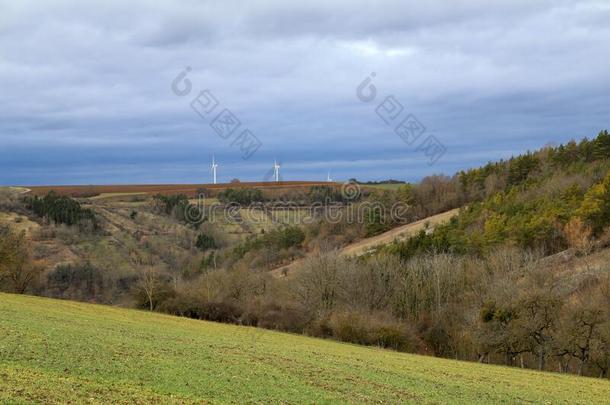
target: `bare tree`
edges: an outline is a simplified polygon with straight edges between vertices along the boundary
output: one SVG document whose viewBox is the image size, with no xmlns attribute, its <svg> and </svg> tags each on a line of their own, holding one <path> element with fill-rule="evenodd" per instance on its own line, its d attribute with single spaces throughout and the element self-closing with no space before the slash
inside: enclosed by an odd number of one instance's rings
<svg viewBox="0 0 610 405">
<path fill-rule="evenodd" d="M 157 268 L 153 266 L 146 266 L 139 269 L 138 274 L 137 286 L 146 296 L 150 312 L 154 310 L 156 302 L 156 297 L 160 281 L 159 278 L 159 273 Z"/>
<path fill-rule="evenodd" d="M 335 253 L 316 256 L 308 259 L 303 263 L 303 267 L 299 274 L 294 287 L 294 290 L 297 301 L 313 315 L 319 312 L 326 312 L 332 310 L 338 303 L 341 297 L 342 283 L 342 278 L 347 268 L 346 260 Z"/>
<path fill-rule="evenodd" d="M 346 300 L 349 306 L 354 309 L 360 309 L 368 311 L 377 311 L 390 309 L 398 287 L 401 264 L 398 257 L 382 254 L 371 258 L 366 262 L 352 268 L 349 277 L 345 277 Z"/>
<path fill-rule="evenodd" d="M 603 311 L 599 308 L 579 308 L 573 312 L 572 317 L 573 326 L 571 336 L 569 349 L 572 356 L 579 360 L 578 375 L 582 375 L 585 367 L 589 360 L 593 342 L 595 338 L 599 328 L 605 320 Z"/>
<path fill-rule="evenodd" d="M 36 265 L 32 262 L 27 240 L 24 232 L 18 234 L 14 232 L 8 227 L 2 227 L 0 230 L 0 281 L 5 285 L 7 290 L 21 294 L 23 294 L 34 280 L 39 276 L 42 270 L 41 266 Z"/>
<path fill-rule="evenodd" d="M 609 377 L 610 363 L 610 322 L 607 321 L 600 327 L 598 336 L 592 343 L 590 358 L 592 363 L 599 369 L 599 378 L 605 378 Z"/>
<path fill-rule="evenodd" d="M 527 345 L 531 347 L 531 351 L 537 355 L 538 359 L 538 369 L 543 370 L 546 364 L 546 360 L 552 352 L 553 342 L 561 308 L 562 301 L 552 285 L 548 286 L 540 284 L 529 288 L 532 290 L 520 291 L 520 296 L 515 305 L 517 311 L 514 326 L 516 330 L 516 334 L 522 337 Z M 537 275 L 539 278 L 544 272 L 538 271 L 531 275 L 534 282 Z"/>
</svg>

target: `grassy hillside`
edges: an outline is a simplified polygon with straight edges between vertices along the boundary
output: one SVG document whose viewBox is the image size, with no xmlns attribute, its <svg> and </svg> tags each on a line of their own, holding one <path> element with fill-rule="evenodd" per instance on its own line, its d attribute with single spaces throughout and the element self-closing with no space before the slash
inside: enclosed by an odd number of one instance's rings
<svg viewBox="0 0 610 405">
<path fill-rule="evenodd" d="M 600 380 L 423 357 L 249 328 L 198 321 L 130 310 L 39 298 L 0 294 L 0 402 L 95 402 L 242 403 L 246 402 L 319 403 L 331 402 L 496 403 L 536 402 L 541 403 L 600 403 L 610 398 L 610 381 Z"/>
</svg>

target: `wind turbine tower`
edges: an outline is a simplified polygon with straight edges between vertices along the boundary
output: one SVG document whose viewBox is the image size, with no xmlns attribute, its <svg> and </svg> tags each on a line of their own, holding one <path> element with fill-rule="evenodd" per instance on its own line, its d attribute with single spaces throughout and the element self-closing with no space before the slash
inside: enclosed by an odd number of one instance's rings
<svg viewBox="0 0 610 405">
<path fill-rule="evenodd" d="M 274 176 L 275 182 L 279 182 L 280 176 L 280 163 L 279 165 L 276 159 L 274 162 Z"/>
<path fill-rule="evenodd" d="M 211 168 L 213 175 L 213 184 L 217 184 L 217 171 L 218 165 L 215 161 L 215 157 L 213 155 L 213 159 L 212 163 Z"/>
<path fill-rule="evenodd" d="M 333 182 L 333 180 L 330 175 L 330 172 L 328 172 L 327 177 L 327 182 Z"/>
</svg>

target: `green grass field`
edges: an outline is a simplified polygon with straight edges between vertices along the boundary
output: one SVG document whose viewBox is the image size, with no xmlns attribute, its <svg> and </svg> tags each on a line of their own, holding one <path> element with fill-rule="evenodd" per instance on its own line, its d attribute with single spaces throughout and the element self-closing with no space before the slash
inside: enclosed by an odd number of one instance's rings
<svg viewBox="0 0 610 405">
<path fill-rule="evenodd" d="M 0 294 L 0 403 L 291 403 L 405 403 L 608 403 L 610 396 L 610 381 L 492 366 L 411 355 L 256 329 L 191 320 L 131 310 L 31 297 Z"/>
</svg>

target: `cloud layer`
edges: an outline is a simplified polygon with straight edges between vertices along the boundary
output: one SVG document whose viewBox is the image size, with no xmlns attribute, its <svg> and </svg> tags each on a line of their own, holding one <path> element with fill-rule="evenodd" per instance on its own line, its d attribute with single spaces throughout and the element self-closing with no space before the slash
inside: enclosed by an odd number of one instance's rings
<svg viewBox="0 0 610 405">
<path fill-rule="evenodd" d="M 606 1 L 471 1 L 317 1 L 295 4 L 279 1 L 208 2 L 192 1 L 92 1 L 0 1 L 0 184 L 179 182 L 209 182 L 208 163 L 214 153 L 220 162 L 221 179 L 261 180 L 276 157 L 282 162 L 285 179 L 323 179 L 330 170 L 335 178 L 383 179 L 388 177 L 415 180 L 430 173 L 447 173 L 542 145 L 595 134 L 608 126 L 610 115 L 606 100 L 610 84 L 610 4 Z M 210 89 L 224 108 L 228 108 L 262 141 L 262 147 L 246 162 L 232 141 L 220 138 L 189 106 L 190 100 L 202 89 Z M 446 146 L 447 152 L 434 166 L 428 165 L 426 155 L 403 142 L 375 113 L 375 105 L 391 94 Z M 356 87 L 374 71 L 378 100 L 366 104 L 356 99 Z M 171 92 L 171 81 L 189 65 L 193 93 L 181 98 Z"/>
</svg>

